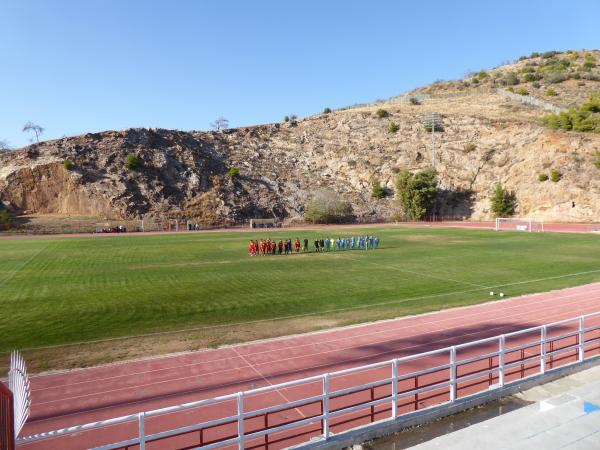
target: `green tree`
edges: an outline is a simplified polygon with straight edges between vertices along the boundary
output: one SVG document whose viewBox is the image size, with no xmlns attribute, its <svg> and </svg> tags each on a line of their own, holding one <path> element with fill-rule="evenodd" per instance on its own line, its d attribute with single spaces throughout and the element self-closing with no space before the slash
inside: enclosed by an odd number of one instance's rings
<svg viewBox="0 0 600 450">
<path fill-rule="evenodd" d="M 396 182 L 397 200 L 406 216 L 411 219 L 418 220 L 424 217 L 427 213 L 431 211 L 437 199 L 437 173 L 433 167 L 413 174 L 405 169 L 399 173 Z"/>
<path fill-rule="evenodd" d="M 0 210 L 0 225 L 10 225 L 11 221 L 11 217 L 8 213 L 8 212 L 4 210 Z"/>
<path fill-rule="evenodd" d="M 384 187 L 383 187 L 378 179 L 375 179 L 372 183 L 372 197 L 378 199 L 384 198 L 386 195 L 386 191 Z"/>
<path fill-rule="evenodd" d="M 125 167 L 129 170 L 135 171 L 139 169 L 141 167 L 141 163 L 138 157 L 137 157 L 133 154 L 128 154 L 127 159 L 126 157 Z"/>
<path fill-rule="evenodd" d="M 228 172 L 229 177 L 233 179 L 238 178 L 240 174 L 240 169 L 237 167 L 231 167 Z"/>
<path fill-rule="evenodd" d="M 515 200 L 513 195 L 503 188 L 501 184 L 497 182 L 494 193 L 491 200 L 491 208 L 496 217 L 505 217 L 514 215 L 515 205 Z"/>
<path fill-rule="evenodd" d="M 323 114 L 328 114 L 332 112 L 332 111 L 329 107 L 325 107 L 323 111 Z"/>
</svg>

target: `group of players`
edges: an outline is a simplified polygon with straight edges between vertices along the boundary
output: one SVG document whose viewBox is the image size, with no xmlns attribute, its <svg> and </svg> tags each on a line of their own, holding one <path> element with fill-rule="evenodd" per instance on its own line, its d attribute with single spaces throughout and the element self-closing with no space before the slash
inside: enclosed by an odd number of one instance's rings
<svg viewBox="0 0 600 450">
<path fill-rule="evenodd" d="M 269 255 L 299 253 L 301 252 L 306 253 L 310 251 L 309 246 L 309 240 L 305 237 L 302 243 L 298 237 L 293 241 L 290 239 L 277 241 L 269 239 L 254 240 L 250 240 L 248 249 L 250 256 L 263 255 Z M 371 236 L 360 236 L 362 237 L 339 238 L 335 239 L 329 238 L 314 239 L 314 246 L 315 252 L 322 252 L 337 251 L 357 249 L 366 250 L 377 249 L 380 244 L 380 238 Z"/>
</svg>

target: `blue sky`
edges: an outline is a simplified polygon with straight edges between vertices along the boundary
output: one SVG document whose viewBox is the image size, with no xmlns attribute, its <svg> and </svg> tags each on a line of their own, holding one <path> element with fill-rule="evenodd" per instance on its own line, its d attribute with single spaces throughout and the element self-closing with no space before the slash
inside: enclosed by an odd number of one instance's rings
<svg viewBox="0 0 600 450">
<path fill-rule="evenodd" d="M 281 1 L 25 0 L 0 0 L 0 140 L 7 140 L 14 148 L 27 144 L 30 138 L 20 130 L 29 119 L 45 128 L 44 140 L 89 132 L 138 126 L 204 130 L 218 116 L 229 118 L 231 127 L 279 121 L 287 114 L 306 115 L 321 111 L 326 106 L 333 108 L 392 96 L 439 79 L 461 78 L 467 69 L 489 68 L 533 51 L 600 48 L 600 2 L 596 0 L 570 2 L 547 0 L 490 2 L 480 1 Z"/>
</svg>

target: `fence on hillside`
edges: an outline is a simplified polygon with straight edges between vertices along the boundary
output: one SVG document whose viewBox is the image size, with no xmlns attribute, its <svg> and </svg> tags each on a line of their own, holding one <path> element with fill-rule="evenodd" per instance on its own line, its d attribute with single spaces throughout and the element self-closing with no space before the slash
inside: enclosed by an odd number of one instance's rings
<svg viewBox="0 0 600 450">
<path fill-rule="evenodd" d="M 73 433 L 85 438 L 86 444 L 103 450 L 122 449 L 194 448 L 278 449 L 308 442 L 313 439 L 329 439 L 333 433 L 338 434 L 379 421 L 400 420 L 403 414 L 442 404 L 451 404 L 457 400 L 485 390 L 506 386 L 534 376 L 600 356 L 600 312 L 575 318 L 418 354 L 405 356 L 390 360 L 180 405 L 125 416 L 20 438 L 17 443 L 23 444 L 49 438 L 64 438 Z M 104 433 L 95 437 L 94 431 L 101 427 Z M 107 434 L 112 442 L 106 443 Z"/>
<path fill-rule="evenodd" d="M 567 111 L 565 108 L 562 108 L 550 103 L 537 98 L 530 95 L 521 95 L 507 91 L 503 89 L 496 89 L 495 92 L 499 94 L 527 105 L 532 106 L 538 107 L 551 112 L 556 113 Z"/>
</svg>

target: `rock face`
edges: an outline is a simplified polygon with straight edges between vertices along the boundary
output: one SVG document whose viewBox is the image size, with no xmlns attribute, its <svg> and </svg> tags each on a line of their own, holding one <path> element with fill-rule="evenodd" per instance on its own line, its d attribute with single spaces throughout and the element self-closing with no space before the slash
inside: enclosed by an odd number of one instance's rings
<svg viewBox="0 0 600 450">
<path fill-rule="evenodd" d="M 396 210 L 392 197 L 395 177 L 400 169 L 418 170 L 432 164 L 432 137 L 422 124 L 425 113 L 438 112 L 443 116 L 444 131 L 435 134 L 436 168 L 439 172 L 441 196 L 437 211 L 438 215 L 490 219 L 489 199 L 497 181 L 515 193 L 518 204 L 517 215 L 564 221 L 600 221 L 600 172 L 595 166 L 596 152 L 600 151 L 600 134 L 553 131 L 544 127 L 539 119 L 547 112 L 492 90 L 466 89 L 462 85 L 460 92 L 441 93 L 430 87 L 417 105 L 400 98 L 373 105 L 356 107 L 290 122 L 212 132 L 186 132 L 157 129 L 131 129 L 90 134 L 35 144 L 0 156 L 0 200 L 18 210 L 39 213 L 96 215 L 113 218 L 137 218 L 145 216 L 192 218 L 203 224 L 240 223 L 252 217 L 275 217 L 289 221 L 301 221 L 307 199 L 317 189 L 327 189 L 337 193 L 352 204 L 357 221 L 388 220 Z M 371 185 L 374 179 L 380 180 L 392 194 L 380 200 L 371 199 Z M 555 169 L 563 175 L 559 182 L 539 182 L 538 175 Z M 580 88 L 582 98 L 600 88 L 600 82 L 587 80 Z M 124 164 L 129 154 L 134 154 L 142 164 L 138 170 L 128 170 Z M 232 179 L 227 172 L 232 166 L 240 169 L 240 176 Z M 400 126 L 396 134 L 389 131 L 390 121 Z M 62 164 L 67 159 L 75 164 L 70 172 Z M 379 119 L 377 109 L 385 109 L 387 116 Z"/>
</svg>

